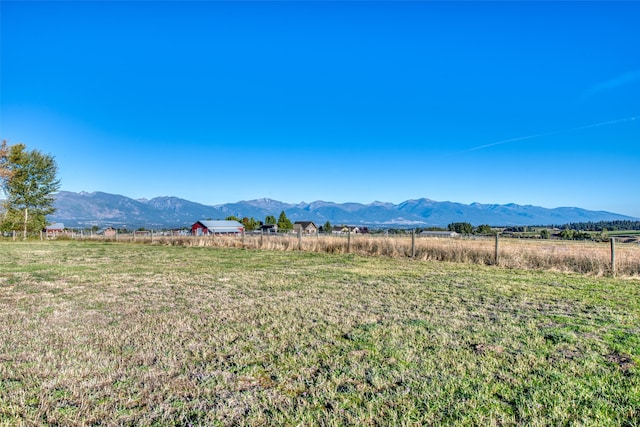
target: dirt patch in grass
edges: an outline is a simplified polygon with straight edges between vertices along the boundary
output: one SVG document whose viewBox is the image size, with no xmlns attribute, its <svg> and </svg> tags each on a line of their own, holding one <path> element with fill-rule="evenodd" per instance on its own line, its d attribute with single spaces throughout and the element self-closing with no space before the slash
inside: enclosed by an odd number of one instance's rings
<svg viewBox="0 0 640 427">
<path fill-rule="evenodd" d="M 500 354 L 504 352 L 505 350 L 502 346 L 496 345 L 478 344 L 474 344 L 472 347 L 474 352 L 481 355 L 488 354 Z"/>
<path fill-rule="evenodd" d="M 630 355 L 616 353 L 612 353 L 605 356 L 605 359 L 609 362 L 616 365 L 624 372 L 628 372 L 635 368 L 636 368 L 636 364 Z"/>
</svg>

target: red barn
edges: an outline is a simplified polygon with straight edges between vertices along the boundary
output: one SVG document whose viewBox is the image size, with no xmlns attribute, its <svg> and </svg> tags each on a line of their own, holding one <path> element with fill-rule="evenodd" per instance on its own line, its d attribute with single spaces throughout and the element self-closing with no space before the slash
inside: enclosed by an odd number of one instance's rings
<svg viewBox="0 0 640 427">
<path fill-rule="evenodd" d="M 54 236 L 60 235 L 64 233 L 64 224 L 62 223 L 55 223 L 50 225 L 46 226 L 44 230 L 47 236 L 51 236 L 56 237 Z"/>
<path fill-rule="evenodd" d="M 240 222 L 231 220 L 218 220 L 214 221 L 206 220 L 199 220 L 191 226 L 191 234 L 197 236 L 217 234 L 240 234 L 244 232 L 244 227 Z"/>
</svg>

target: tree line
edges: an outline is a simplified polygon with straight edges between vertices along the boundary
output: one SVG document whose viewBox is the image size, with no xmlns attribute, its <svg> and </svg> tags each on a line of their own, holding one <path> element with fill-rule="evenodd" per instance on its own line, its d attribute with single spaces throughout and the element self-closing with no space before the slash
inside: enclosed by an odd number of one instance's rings
<svg viewBox="0 0 640 427">
<path fill-rule="evenodd" d="M 285 232 L 293 230 L 294 228 L 292 221 L 286 215 L 285 211 L 282 210 L 278 218 L 272 215 L 267 215 L 263 221 L 259 221 L 252 217 L 244 217 L 240 218 L 234 215 L 228 216 L 224 220 L 234 220 L 243 224 L 245 231 L 252 231 L 260 229 L 264 225 L 276 225 L 278 230 Z M 322 232 L 331 232 L 332 228 L 331 223 L 327 220 L 324 225 L 320 226 L 319 231 Z"/>
<path fill-rule="evenodd" d="M 245 231 L 251 231 L 256 230 L 260 228 L 265 224 L 272 225 L 277 225 L 277 228 L 284 231 L 293 230 L 293 224 L 290 220 L 286 215 L 286 214 L 283 210 L 280 214 L 278 219 L 272 215 L 267 215 L 264 222 L 256 220 L 254 217 L 246 217 L 240 218 L 234 215 L 228 216 L 224 220 L 234 220 L 239 222 L 243 224 Z"/>
<path fill-rule="evenodd" d="M 579 231 L 591 231 L 600 232 L 626 230 L 640 230 L 640 221 L 628 220 L 617 220 L 613 221 L 585 222 L 569 223 L 558 228 L 569 229 Z"/>
<path fill-rule="evenodd" d="M 9 145 L 6 140 L 0 144 L 0 185 L 4 198 L 1 205 L 0 230 L 4 232 L 18 229 L 22 231 L 25 239 L 30 232 L 42 230 L 46 225 L 46 216 L 55 212 L 54 204 L 55 200 L 54 194 L 60 188 L 60 182 L 57 176 L 58 168 L 53 156 L 41 152 L 37 150 L 28 150 L 24 144 Z"/>
</svg>

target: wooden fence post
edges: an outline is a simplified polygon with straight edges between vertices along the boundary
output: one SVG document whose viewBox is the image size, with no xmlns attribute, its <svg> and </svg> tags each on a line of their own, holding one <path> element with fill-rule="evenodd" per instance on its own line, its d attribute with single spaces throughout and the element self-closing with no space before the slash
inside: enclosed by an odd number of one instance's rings
<svg viewBox="0 0 640 427">
<path fill-rule="evenodd" d="M 298 231 L 298 250 L 302 250 L 302 227 L 300 227 Z"/>
<path fill-rule="evenodd" d="M 414 258 L 415 258 L 415 229 L 412 229 L 412 234 L 411 251 L 411 257 Z"/>
<path fill-rule="evenodd" d="M 350 228 L 348 232 L 347 253 L 350 253 L 351 249 L 351 231 Z"/>
<path fill-rule="evenodd" d="M 499 233 L 496 233 L 495 238 L 495 248 L 494 261 L 494 265 L 498 265 L 499 259 Z"/>
<path fill-rule="evenodd" d="M 610 241 L 611 247 L 611 268 L 612 274 L 615 278 L 616 274 L 616 269 L 615 250 L 615 237 L 611 237 Z"/>
<path fill-rule="evenodd" d="M 385 230 L 384 237 L 385 235 L 385 245 L 386 255 L 389 256 L 390 254 L 390 246 L 389 235 L 388 230 Z"/>
<path fill-rule="evenodd" d="M 245 248 L 245 231 L 243 227 L 241 235 L 242 248 Z"/>
</svg>

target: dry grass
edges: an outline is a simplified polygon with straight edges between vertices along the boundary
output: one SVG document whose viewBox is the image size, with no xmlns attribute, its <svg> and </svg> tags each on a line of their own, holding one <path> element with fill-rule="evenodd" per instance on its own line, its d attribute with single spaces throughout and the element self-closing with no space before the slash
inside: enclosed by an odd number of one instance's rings
<svg viewBox="0 0 640 427">
<path fill-rule="evenodd" d="M 261 249 L 287 251 L 298 250 L 314 252 L 339 254 L 350 253 L 366 256 L 380 256 L 396 258 L 403 258 L 412 256 L 412 241 L 410 236 L 398 236 L 388 237 L 377 235 L 331 236 L 302 236 L 302 241 L 295 235 L 259 236 L 254 235 L 238 236 L 218 236 L 211 237 L 171 237 L 137 238 L 137 242 L 184 246 Z M 611 274 L 611 261 L 610 242 L 542 240 L 502 238 L 499 243 L 499 254 L 498 265 L 506 268 L 542 270 L 565 272 L 575 272 L 599 276 Z M 427 261 L 441 261 L 489 265 L 495 265 L 495 242 L 494 238 L 460 239 L 415 238 L 415 259 Z M 640 277 L 640 245 L 616 243 L 616 275 L 630 277 Z"/>
<path fill-rule="evenodd" d="M 292 251 L 266 251 L 99 242 L 60 241 L 0 243 L 0 425 L 552 425 L 637 425 L 640 418 L 640 284 L 636 281 L 448 263 L 416 262 L 406 259 Z"/>
</svg>

